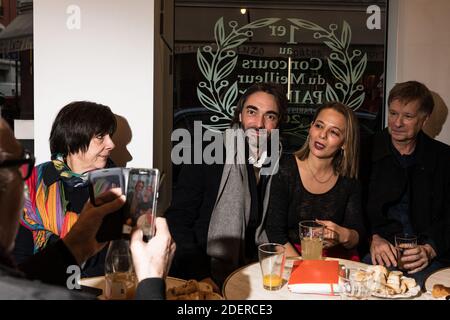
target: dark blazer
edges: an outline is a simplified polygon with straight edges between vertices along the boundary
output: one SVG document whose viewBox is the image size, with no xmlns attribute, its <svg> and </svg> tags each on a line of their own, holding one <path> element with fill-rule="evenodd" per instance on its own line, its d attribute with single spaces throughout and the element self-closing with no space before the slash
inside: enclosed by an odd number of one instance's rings
<svg viewBox="0 0 450 320">
<path fill-rule="evenodd" d="M 224 167 L 223 164 L 194 164 L 183 166 L 180 172 L 177 184 L 174 189 L 171 205 L 166 212 L 165 216 L 171 233 L 177 246 L 170 273 L 170 275 L 186 279 L 201 279 L 210 276 L 210 258 L 206 255 L 207 243 L 207 237 L 211 216 L 218 193 Z"/>
<path fill-rule="evenodd" d="M 208 232 L 212 214 L 218 195 L 225 164 L 215 163 L 210 164 L 202 163 L 200 164 L 184 164 L 180 171 L 177 184 L 174 186 L 171 206 L 166 210 L 165 215 L 172 236 L 177 246 L 169 275 L 181 278 L 200 280 L 211 276 L 211 259 L 207 254 Z M 262 217 L 255 218 L 255 214 L 260 215 L 259 210 L 263 205 L 260 197 L 268 196 L 267 189 L 269 185 L 267 181 L 263 183 L 264 195 L 258 194 L 255 180 L 251 180 L 254 176 L 253 166 L 247 163 L 247 172 L 253 172 L 249 177 L 249 191 L 252 198 L 250 220 L 246 232 L 251 233 L 258 231 L 253 230 L 254 223 L 260 225 Z M 246 236 L 246 259 L 250 260 L 257 259 L 257 250 Z M 226 156 L 226 149 L 223 145 L 223 156 Z M 220 284 L 222 280 L 215 278 L 216 283 Z M 205 150 L 205 144 L 201 150 Z"/>
<path fill-rule="evenodd" d="M 367 213 L 369 220 L 372 234 L 378 234 L 392 242 L 395 234 L 403 231 L 400 223 L 387 217 L 387 213 L 390 206 L 398 202 L 405 189 L 409 173 L 410 185 L 410 217 L 412 225 L 422 243 L 428 243 L 433 246 L 440 260 L 450 260 L 450 147 L 429 137 L 421 131 L 417 136 L 416 155 L 417 163 L 411 168 L 405 169 L 400 166 L 393 153 L 390 136 L 386 129 L 374 136 L 373 145 L 373 151 L 370 159 L 369 178 L 367 193 Z"/>
</svg>

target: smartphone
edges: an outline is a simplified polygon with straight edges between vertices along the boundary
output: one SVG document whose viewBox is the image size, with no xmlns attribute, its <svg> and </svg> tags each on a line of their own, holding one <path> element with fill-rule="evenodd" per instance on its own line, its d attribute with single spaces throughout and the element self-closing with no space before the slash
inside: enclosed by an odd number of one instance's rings
<svg viewBox="0 0 450 320">
<path fill-rule="evenodd" d="M 122 168 L 115 167 L 117 168 L 108 168 L 95 170 L 88 173 L 90 201 L 94 206 L 98 206 L 102 204 L 99 197 L 100 195 L 113 188 L 120 188 L 124 194 L 125 190 L 125 184 L 123 172 Z"/>
<path fill-rule="evenodd" d="M 125 219 L 126 225 L 133 227 L 137 226 L 143 230 L 144 238 L 149 239 L 153 237 L 155 232 L 155 226 L 154 224 L 156 216 L 158 187 L 160 174 L 158 169 L 153 169 L 131 168 L 128 173 L 127 191 L 125 209 Z"/>
<path fill-rule="evenodd" d="M 122 194 L 125 194 L 126 187 L 124 175 L 122 168 L 106 168 L 89 172 L 88 176 L 89 182 L 89 187 L 90 201 L 94 206 L 98 206 L 102 204 L 101 198 L 99 196 L 103 193 L 113 188 L 119 188 L 122 190 Z M 121 209 L 105 216 L 99 229 L 96 235 L 97 242 L 104 242 L 117 239 L 121 237 L 124 220 L 124 212 L 123 207 Z"/>
</svg>

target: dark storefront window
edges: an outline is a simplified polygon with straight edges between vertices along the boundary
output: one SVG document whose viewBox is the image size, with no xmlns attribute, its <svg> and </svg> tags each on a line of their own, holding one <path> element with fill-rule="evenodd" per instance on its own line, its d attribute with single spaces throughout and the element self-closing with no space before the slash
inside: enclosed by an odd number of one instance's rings
<svg viewBox="0 0 450 320">
<path fill-rule="evenodd" d="M 33 75 L 33 2 L 29 0 L 16 1 L 10 0 L 1 2 L 4 9 L 4 15 L 0 17 L 0 22 L 4 27 L 0 34 L 0 114 L 9 124 L 16 133 L 15 120 L 32 120 L 34 117 L 34 103 L 33 98 L 34 94 Z M 21 141 L 27 149 L 33 150 L 33 141 L 28 138 Z"/>
<path fill-rule="evenodd" d="M 194 120 L 201 120 L 206 128 L 221 130 L 227 128 L 240 95 L 251 83 L 266 81 L 277 82 L 290 90 L 289 113 L 288 122 L 282 132 L 284 150 L 291 151 L 298 149 L 304 142 L 314 110 L 326 101 L 336 100 L 344 103 L 356 112 L 360 121 L 362 135 L 381 129 L 383 116 L 382 111 L 384 88 L 383 79 L 385 64 L 387 2 L 383 1 L 238 1 L 229 2 L 175 1 L 175 12 L 174 128 L 191 128 Z"/>
</svg>

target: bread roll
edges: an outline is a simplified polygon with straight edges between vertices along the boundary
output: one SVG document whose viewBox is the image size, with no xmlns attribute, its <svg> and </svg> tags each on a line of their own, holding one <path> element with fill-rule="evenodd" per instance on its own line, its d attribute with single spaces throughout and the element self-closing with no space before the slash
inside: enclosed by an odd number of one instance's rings
<svg viewBox="0 0 450 320">
<path fill-rule="evenodd" d="M 190 280 L 182 285 L 176 287 L 168 288 L 166 296 L 167 300 L 215 300 L 222 299 L 221 296 L 213 292 L 213 288 L 210 284 L 202 282 L 198 282 L 195 280 Z"/>
<path fill-rule="evenodd" d="M 401 279 L 400 288 L 400 293 L 403 294 L 407 292 L 408 288 L 404 280 Z"/>
<path fill-rule="evenodd" d="M 404 277 L 405 276 L 401 277 L 402 283 L 403 281 L 406 285 L 408 289 L 409 290 L 410 290 L 415 287 L 417 286 L 417 284 L 414 278 Z"/>
<path fill-rule="evenodd" d="M 397 294 L 401 293 L 401 284 L 400 277 L 398 274 L 398 273 L 391 272 L 388 277 L 386 285 L 389 288 L 393 289 L 396 295 Z"/>
<path fill-rule="evenodd" d="M 394 270 L 390 272 L 389 271 L 389 276 L 391 275 L 395 276 L 399 276 L 399 277 L 403 276 L 403 272 L 402 271 Z"/>
<path fill-rule="evenodd" d="M 199 287 L 199 290 L 205 292 L 213 292 L 213 286 L 208 283 L 204 282 L 200 282 L 198 283 Z"/>
<path fill-rule="evenodd" d="M 206 292 L 205 295 L 205 300 L 222 300 L 222 297 L 216 293 L 212 292 Z"/>
<path fill-rule="evenodd" d="M 395 290 L 392 288 L 386 285 L 385 288 L 385 289 L 387 293 L 387 295 L 393 295 L 397 294 Z"/>
<path fill-rule="evenodd" d="M 371 276 L 371 274 L 369 274 L 365 271 L 361 270 L 357 270 L 354 275 L 354 279 L 357 281 L 364 281 L 368 280 Z"/>
<path fill-rule="evenodd" d="M 379 294 L 386 296 L 400 294 L 404 294 L 416 287 L 417 285 L 416 281 L 412 278 L 407 277 L 403 276 L 403 272 L 396 270 L 390 272 L 383 266 L 370 266 L 367 268 L 368 272 L 372 272 L 374 281 L 373 283 L 372 290 Z"/>
<path fill-rule="evenodd" d="M 369 266 L 366 271 L 372 274 L 373 283 L 372 286 L 372 290 L 379 293 L 384 294 L 386 290 L 385 289 L 386 281 L 388 273 L 387 269 L 383 266 L 377 265 L 373 266 Z"/>
<path fill-rule="evenodd" d="M 438 298 L 445 297 L 449 295 L 450 295 L 450 287 L 447 287 L 441 284 L 435 284 L 433 287 L 432 291 L 432 295 L 434 298 Z"/>
<path fill-rule="evenodd" d="M 203 300 L 201 296 L 200 292 L 196 291 L 198 292 L 192 292 L 194 293 L 187 294 L 176 296 L 175 300 Z"/>
<path fill-rule="evenodd" d="M 174 287 L 167 290 L 167 299 L 184 295 L 188 295 L 195 292 L 199 290 L 199 286 L 197 281 L 195 280 L 189 280 L 184 284 L 180 286 Z"/>
<path fill-rule="evenodd" d="M 374 281 L 376 281 L 382 284 L 385 284 L 388 276 L 388 271 L 386 268 L 386 267 L 380 265 L 377 265 L 373 266 L 369 266 L 366 271 L 372 273 Z"/>
</svg>

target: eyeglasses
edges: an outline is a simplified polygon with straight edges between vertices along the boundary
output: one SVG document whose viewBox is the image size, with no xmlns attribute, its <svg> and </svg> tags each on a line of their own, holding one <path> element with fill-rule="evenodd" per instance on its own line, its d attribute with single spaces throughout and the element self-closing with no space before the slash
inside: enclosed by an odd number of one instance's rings
<svg viewBox="0 0 450 320">
<path fill-rule="evenodd" d="M 31 175 L 35 163 L 35 159 L 33 156 L 29 151 L 25 150 L 24 151 L 21 159 L 6 160 L 2 162 L 0 162 L 0 168 L 7 167 L 11 167 L 18 166 L 23 180 L 27 180 Z"/>
</svg>

